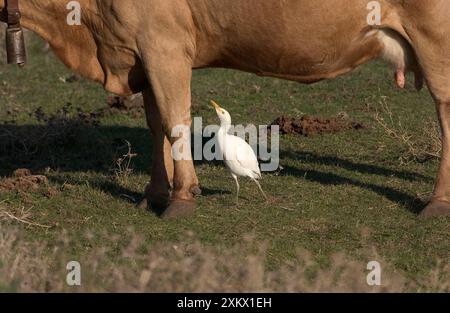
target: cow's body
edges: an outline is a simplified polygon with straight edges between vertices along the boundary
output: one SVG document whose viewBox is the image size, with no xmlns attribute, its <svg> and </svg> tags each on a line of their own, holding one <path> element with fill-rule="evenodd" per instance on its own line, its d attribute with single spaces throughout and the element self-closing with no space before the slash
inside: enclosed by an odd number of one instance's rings
<svg viewBox="0 0 450 313">
<path fill-rule="evenodd" d="M 195 67 L 215 65 L 229 67 L 264 75 L 281 77 L 307 83 L 338 76 L 379 55 L 383 46 L 374 36 L 366 36 L 370 30 L 367 24 L 367 4 L 362 1 L 344 1 L 340 0 L 318 1 L 260 1 L 256 0 L 234 1 L 227 5 L 222 1 L 189 1 L 195 12 L 200 12 L 194 15 L 196 27 L 206 30 L 197 35 L 198 52 L 195 61 Z"/>
<path fill-rule="evenodd" d="M 57 55 L 73 70 L 93 80 L 100 82 L 110 91 L 123 95 L 144 91 L 148 121 L 154 135 L 156 145 L 151 183 L 147 191 L 147 198 L 154 204 L 164 204 L 169 196 L 169 189 L 174 186 L 167 216 L 184 214 L 195 206 L 193 196 L 199 189 L 192 161 L 173 161 L 170 157 L 170 143 L 177 139 L 166 136 L 175 125 L 190 124 L 190 82 L 192 69 L 208 67 L 224 67 L 309 83 L 332 78 L 351 71 L 359 65 L 381 56 L 393 63 L 398 84 L 403 87 L 405 71 L 413 71 L 419 88 L 424 75 L 438 105 L 444 136 L 444 155 L 433 200 L 424 212 L 428 215 L 449 214 L 450 209 L 450 91 L 450 40 L 446 34 L 450 32 L 450 3 L 445 0 L 380 0 L 382 11 L 381 25 L 371 26 L 367 24 L 367 1 L 361 0 L 141 0 L 81 0 L 83 26 L 70 26 L 66 24 L 66 0 L 22 0 L 23 24 L 49 41 Z"/>
</svg>

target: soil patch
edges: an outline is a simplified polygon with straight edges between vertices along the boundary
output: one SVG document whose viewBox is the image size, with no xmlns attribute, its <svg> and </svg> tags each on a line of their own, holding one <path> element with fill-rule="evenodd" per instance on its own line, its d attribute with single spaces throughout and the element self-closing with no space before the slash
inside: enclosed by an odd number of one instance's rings
<svg viewBox="0 0 450 313">
<path fill-rule="evenodd" d="M 276 119 L 271 125 L 279 125 L 281 134 L 292 134 L 304 136 L 306 137 L 315 135 L 330 134 L 336 133 L 347 130 L 360 130 L 366 128 L 362 123 L 349 121 L 347 118 L 329 118 L 315 117 L 306 115 L 300 118 L 295 118 L 283 116 Z"/>
<path fill-rule="evenodd" d="M 37 191 L 43 186 L 48 188 L 49 193 L 53 194 L 54 190 L 48 186 L 48 180 L 46 176 L 40 175 L 33 175 L 29 169 L 19 169 L 14 172 L 13 177 L 0 180 L 0 192 L 20 192 L 33 191 Z"/>
<path fill-rule="evenodd" d="M 126 97 L 112 96 L 107 99 L 108 108 L 104 109 L 102 113 L 107 114 L 124 114 L 128 115 L 132 117 L 141 117 L 144 113 L 144 104 L 142 95 L 135 95 L 130 97 Z"/>
</svg>

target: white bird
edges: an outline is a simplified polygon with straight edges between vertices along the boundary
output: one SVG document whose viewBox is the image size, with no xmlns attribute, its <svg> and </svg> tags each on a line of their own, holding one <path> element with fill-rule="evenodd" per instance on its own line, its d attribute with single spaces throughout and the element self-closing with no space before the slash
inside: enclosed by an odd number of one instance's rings
<svg viewBox="0 0 450 313">
<path fill-rule="evenodd" d="M 253 149 L 245 140 L 239 137 L 229 134 L 230 129 L 232 125 L 231 122 L 231 117 L 229 113 L 212 100 L 211 103 L 217 114 L 220 120 L 220 128 L 217 134 L 217 138 L 219 145 L 219 147 L 223 155 L 225 165 L 231 172 L 231 174 L 236 183 L 237 190 L 236 197 L 236 203 L 238 203 L 239 197 L 239 190 L 240 188 L 237 176 L 248 177 L 255 182 L 267 202 L 268 199 L 261 186 L 258 180 L 262 178 L 262 177 L 257 158 Z"/>
</svg>

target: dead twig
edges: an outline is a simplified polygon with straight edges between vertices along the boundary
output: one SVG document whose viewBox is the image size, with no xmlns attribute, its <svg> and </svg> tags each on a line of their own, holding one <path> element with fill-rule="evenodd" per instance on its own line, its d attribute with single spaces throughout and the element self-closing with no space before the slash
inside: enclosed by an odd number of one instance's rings
<svg viewBox="0 0 450 313">
<path fill-rule="evenodd" d="M 3 215 L 10 219 L 14 220 L 27 225 L 32 226 L 49 229 L 53 226 L 44 225 L 28 220 L 29 215 L 29 210 L 27 211 L 26 212 L 24 207 L 22 207 L 21 212 L 22 217 L 19 217 L 7 211 L 6 209 L 0 210 L 0 217 Z"/>
<path fill-rule="evenodd" d="M 386 134 L 398 142 L 404 151 L 400 158 L 401 163 L 407 163 L 411 161 L 416 161 L 423 162 L 430 159 L 440 159 L 442 147 L 441 134 L 438 123 L 430 119 L 424 124 L 422 131 L 413 134 L 406 130 L 400 119 L 395 119 L 391 110 L 387 102 L 387 97 L 383 97 L 380 102 L 381 112 L 377 110 L 374 116 L 375 120 Z"/>
<path fill-rule="evenodd" d="M 132 147 L 130 142 L 126 140 L 124 140 L 125 144 L 124 146 L 117 148 L 120 149 L 126 147 L 127 149 L 127 153 L 119 157 L 115 160 L 115 164 L 116 166 L 114 170 L 115 175 L 116 179 L 120 180 L 121 179 L 126 179 L 132 174 L 133 170 L 132 166 L 131 168 L 132 159 L 138 155 L 136 153 L 132 153 Z"/>
</svg>

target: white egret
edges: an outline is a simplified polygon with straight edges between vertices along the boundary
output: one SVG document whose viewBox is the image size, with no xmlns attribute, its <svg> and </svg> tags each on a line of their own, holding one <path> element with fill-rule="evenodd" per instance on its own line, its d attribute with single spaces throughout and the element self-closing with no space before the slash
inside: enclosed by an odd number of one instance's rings
<svg viewBox="0 0 450 313">
<path fill-rule="evenodd" d="M 237 190 L 236 195 L 236 203 L 238 203 L 239 197 L 239 190 L 240 188 L 238 180 L 238 176 L 248 177 L 255 182 L 267 202 L 268 199 L 261 186 L 258 180 L 262 178 L 262 177 L 257 158 L 253 149 L 245 140 L 237 136 L 229 134 L 231 127 L 231 117 L 229 113 L 212 100 L 211 103 L 217 114 L 220 120 L 220 128 L 217 134 L 217 138 L 221 152 L 223 156 L 225 165 L 231 172 L 231 174 L 236 183 Z"/>
</svg>

